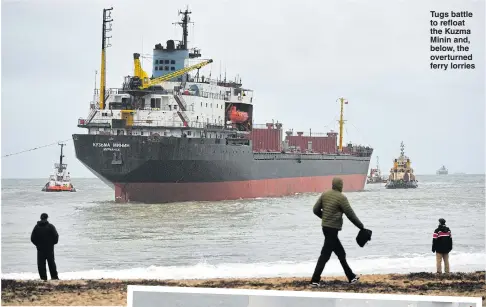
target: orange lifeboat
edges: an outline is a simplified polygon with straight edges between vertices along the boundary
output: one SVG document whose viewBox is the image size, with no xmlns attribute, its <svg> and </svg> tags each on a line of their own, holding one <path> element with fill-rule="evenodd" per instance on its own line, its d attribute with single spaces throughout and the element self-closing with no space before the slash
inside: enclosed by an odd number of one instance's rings
<svg viewBox="0 0 486 307">
<path fill-rule="evenodd" d="M 234 123 L 242 123 L 248 120 L 248 113 L 246 112 L 237 111 L 236 107 L 234 106 L 232 106 L 229 112 L 229 119 Z"/>
</svg>

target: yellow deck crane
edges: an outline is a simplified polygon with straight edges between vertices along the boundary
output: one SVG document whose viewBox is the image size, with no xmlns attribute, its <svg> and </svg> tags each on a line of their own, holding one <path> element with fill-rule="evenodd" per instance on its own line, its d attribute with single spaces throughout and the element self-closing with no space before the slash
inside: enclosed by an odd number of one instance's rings
<svg viewBox="0 0 486 307">
<path fill-rule="evenodd" d="M 129 88 L 135 90 L 144 90 L 149 88 L 160 83 L 183 75 L 186 73 L 195 69 L 199 69 L 213 62 L 212 58 L 197 64 L 186 67 L 176 71 L 156 78 L 150 79 L 147 74 L 142 68 L 140 60 L 140 54 L 134 52 L 134 75 L 129 82 L 130 83 Z"/>
<path fill-rule="evenodd" d="M 134 60 L 134 76 L 132 77 L 128 76 L 128 80 L 125 82 L 124 89 L 128 90 L 133 96 L 142 96 L 148 93 L 144 90 L 146 90 L 153 86 L 172 79 L 183 75 L 186 73 L 195 69 L 199 69 L 213 62 L 212 59 L 207 60 L 200 63 L 183 68 L 172 73 L 161 76 L 156 78 L 150 79 L 147 74 L 143 69 L 140 60 L 140 54 L 134 52 L 133 56 Z M 127 126 L 133 126 L 133 116 L 136 110 L 121 110 L 122 115 L 122 119 L 125 119 Z"/>
<path fill-rule="evenodd" d="M 134 76 L 140 78 L 142 81 L 142 85 L 144 85 L 148 83 L 149 79 L 148 75 L 142 68 L 140 60 L 140 54 L 136 53 L 135 52 L 133 56 L 134 58 Z"/>
</svg>

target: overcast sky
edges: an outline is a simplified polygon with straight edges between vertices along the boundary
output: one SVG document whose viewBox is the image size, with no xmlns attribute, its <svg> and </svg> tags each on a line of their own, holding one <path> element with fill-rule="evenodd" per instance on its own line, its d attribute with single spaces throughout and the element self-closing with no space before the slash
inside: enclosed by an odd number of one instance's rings
<svg viewBox="0 0 486 307">
<path fill-rule="evenodd" d="M 201 48 L 203 58 L 212 58 L 215 62 L 203 71 L 211 70 L 213 77 L 226 69 L 227 77 L 241 76 L 244 86 L 255 91 L 255 123 L 263 123 L 273 120 L 282 122 L 284 129 L 327 132 L 331 128 L 338 130 L 339 105 L 335 100 L 342 95 L 350 101 L 345 110 L 346 121 L 344 140 L 372 146 L 375 150 L 371 166 L 375 165 L 378 155 L 383 171 L 388 171 L 400 150 L 400 141 L 404 142 L 417 174 L 434 173 L 443 163 L 453 172 L 484 173 L 485 163 L 485 59 L 484 1 L 425 1 L 421 0 L 407 1 L 376 0 L 372 1 L 265 1 L 259 0 L 231 1 L 215 0 L 195 1 L 75 1 L 11 0 L 2 2 L 2 94 L 2 155 L 71 138 L 71 134 L 86 132 L 76 127 L 78 118 L 87 116 L 94 86 L 94 71 L 99 70 L 102 9 L 112 6 L 113 27 L 111 45 L 107 52 L 107 86 L 120 87 L 124 76 L 133 73 L 132 53 L 136 52 L 151 55 L 154 45 L 170 39 L 181 39 L 181 28 L 171 23 L 179 20 L 178 11 L 189 5 L 194 23 L 189 29 L 189 45 Z M 434 71 L 429 68 L 430 10 L 471 10 L 475 16 L 466 23 L 472 31 L 470 47 L 474 55 L 475 70 L 453 71 Z M 58 157 L 59 145 L 2 159 L 2 178 L 48 178 Z M 94 177 L 76 158 L 73 144 L 69 140 L 65 155 L 72 177 Z M 143 60 L 144 69 L 151 74 L 151 59 Z"/>
</svg>

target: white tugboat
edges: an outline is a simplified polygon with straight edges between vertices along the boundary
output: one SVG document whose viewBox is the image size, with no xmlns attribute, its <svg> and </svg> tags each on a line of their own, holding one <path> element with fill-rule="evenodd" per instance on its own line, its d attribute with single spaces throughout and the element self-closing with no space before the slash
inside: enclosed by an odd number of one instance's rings
<svg viewBox="0 0 486 307">
<path fill-rule="evenodd" d="M 418 182 L 415 178 L 414 170 L 411 166 L 410 158 L 405 155 L 403 142 L 401 142 L 401 153 L 398 159 L 395 159 L 393 167 L 390 170 L 390 174 L 386 186 L 387 189 L 399 189 L 418 188 Z"/>
<path fill-rule="evenodd" d="M 59 144 L 61 147 L 60 162 L 54 165 L 56 171 L 55 174 L 51 175 L 48 182 L 45 185 L 41 191 L 48 192 L 76 192 L 76 190 L 72 184 L 71 181 L 69 172 L 66 172 L 67 164 L 63 164 L 63 148 L 66 144 L 60 143 Z"/>
<path fill-rule="evenodd" d="M 439 175 L 446 175 L 448 174 L 448 170 L 444 165 L 438 170 L 437 170 L 436 174 Z"/>
</svg>

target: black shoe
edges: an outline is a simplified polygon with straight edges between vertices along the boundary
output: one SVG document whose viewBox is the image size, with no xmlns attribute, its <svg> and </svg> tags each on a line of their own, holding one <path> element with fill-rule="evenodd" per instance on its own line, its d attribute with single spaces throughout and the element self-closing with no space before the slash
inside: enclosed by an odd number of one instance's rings
<svg viewBox="0 0 486 307">
<path fill-rule="evenodd" d="M 349 281 L 350 284 L 354 284 L 358 282 L 360 278 L 359 276 L 355 276 L 352 280 Z"/>
</svg>

